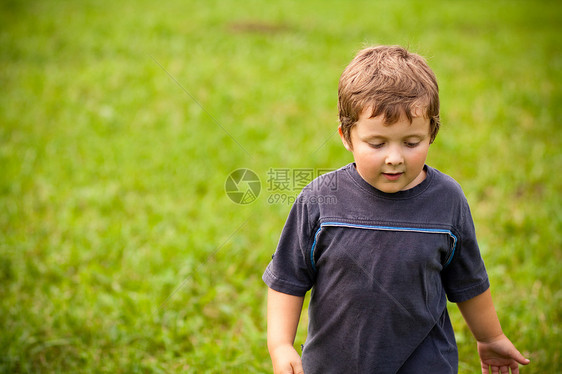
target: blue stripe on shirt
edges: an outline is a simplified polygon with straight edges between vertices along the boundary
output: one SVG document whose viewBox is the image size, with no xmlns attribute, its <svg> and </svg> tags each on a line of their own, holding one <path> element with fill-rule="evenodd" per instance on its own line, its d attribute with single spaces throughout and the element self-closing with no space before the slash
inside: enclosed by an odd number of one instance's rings
<svg viewBox="0 0 562 374">
<path fill-rule="evenodd" d="M 341 222 L 325 222 L 320 225 L 320 228 L 316 231 L 311 249 L 310 257 L 312 268 L 316 272 L 316 268 L 314 258 L 314 253 L 316 246 L 318 236 L 323 227 L 343 227 L 364 229 L 377 230 L 389 231 L 412 232 L 430 233 L 439 234 L 447 234 L 453 239 L 452 252 L 447 262 L 444 266 L 444 268 L 448 266 L 452 260 L 456 249 L 457 237 L 449 230 L 440 229 L 418 228 L 384 226 L 353 224 Z"/>
</svg>

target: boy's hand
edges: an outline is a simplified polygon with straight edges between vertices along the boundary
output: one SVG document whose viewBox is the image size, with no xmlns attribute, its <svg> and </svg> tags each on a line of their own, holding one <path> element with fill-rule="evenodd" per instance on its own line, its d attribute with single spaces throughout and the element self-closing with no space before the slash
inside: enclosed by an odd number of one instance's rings
<svg viewBox="0 0 562 374">
<path fill-rule="evenodd" d="M 519 364 L 527 365 L 530 361 L 527 359 L 520 353 L 506 336 L 502 334 L 502 335 L 488 341 L 478 341 L 478 352 L 481 360 L 482 374 L 509 374 L 510 368 L 512 374 L 519 374 Z"/>
<path fill-rule="evenodd" d="M 284 345 L 276 348 L 271 354 L 272 362 L 273 364 L 274 374 L 304 374 L 301 358 L 293 346 L 289 345 Z"/>
</svg>

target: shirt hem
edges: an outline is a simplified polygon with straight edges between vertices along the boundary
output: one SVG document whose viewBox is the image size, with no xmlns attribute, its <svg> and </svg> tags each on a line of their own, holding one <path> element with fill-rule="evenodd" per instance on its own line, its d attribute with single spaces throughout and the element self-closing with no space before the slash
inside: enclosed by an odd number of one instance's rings
<svg viewBox="0 0 562 374">
<path fill-rule="evenodd" d="M 266 269 L 261 279 L 266 283 L 266 285 L 270 288 L 278 292 L 291 295 L 300 297 L 305 296 L 310 288 L 305 287 L 296 285 L 279 278 L 273 274 L 269 268 Z"/>
<path fill-rule="evenodd" d="M 458 303 L 466 301 L 478 296 L 483 293 L 490 288 L 489 278 L 486 278 L 485 280 L 478 284 L 474 286 L 464 290 L 457 292 L 451 292 L 447 293 L 448 300 L 454 303 Z"/>
</svg>

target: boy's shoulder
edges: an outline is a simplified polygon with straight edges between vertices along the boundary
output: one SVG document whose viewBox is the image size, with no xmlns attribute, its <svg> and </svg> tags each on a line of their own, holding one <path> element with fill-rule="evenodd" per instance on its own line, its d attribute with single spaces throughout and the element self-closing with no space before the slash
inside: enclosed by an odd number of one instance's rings
<svg viewBox="0 0 562 374">
<path fill-rule="evenodd" d="M 464 197 L 464 193 L 460 184 L 452 177 L 448 175 L 433 167 L 427 166 L 428 176 L 432 175 L 431 176 L 433 180 L 432 187 L 440 193 L 448 192 L 450 194 L 459 195 Z"/>
<path fill-rule="evenodd" d="M 293 216 L 307 222 L 310 233 L 314 233 L 322 222 L 342 222 L 362 224 L 393 225 L 402 225 L 406 223 L 418 225 L 427 225 L 431 221 L 432 227 L 447 227 L 458 226 L 464 217 L 468 217 L 468 203 L 460 185 L 454 178 L 430 166 L 426 166 L 427 176 L 424 181 L 412 189 L 395 193 L 384 193 L 369 185 L 357 172 L 353 163 L 320 176 L 303 189 L 296 200 L 292 208 Z"/>
</svg>

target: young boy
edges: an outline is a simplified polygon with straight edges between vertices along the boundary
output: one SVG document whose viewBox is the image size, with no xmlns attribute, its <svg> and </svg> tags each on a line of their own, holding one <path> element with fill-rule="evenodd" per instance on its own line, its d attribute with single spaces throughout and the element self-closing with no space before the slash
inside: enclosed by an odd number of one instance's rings
<svg viewBox="0 0 562 374">
<path fill-rule="evenodd" d="M 427 153 L 439 129 L 439 99 L 436 78 L 424 59 L 399 47 L 380 46 L 362 50 L 344 71 L 339 82 L 339 131 L 344 147 L 352 153 L 355 162 L 317 179 L 304 188 L 291 210 L 275 253 L 263 276 L 268 287 L 268 346 L 275 373 L 456 373 L 458 369 L 458 352 L 446 305 L 446 298 L 457 304 L 476 340 L 483 373 L 518 373 L 518 364 L 529 364 L 502 332 L 490 295 L 488 277 L 476 242 L 474 226 L 466 199 L 459 185 L 451 178 L 425 164 Z M 308 335 L 301 358 L 293 346 L 304 296 L 311 289 Z"/>
</svg>

